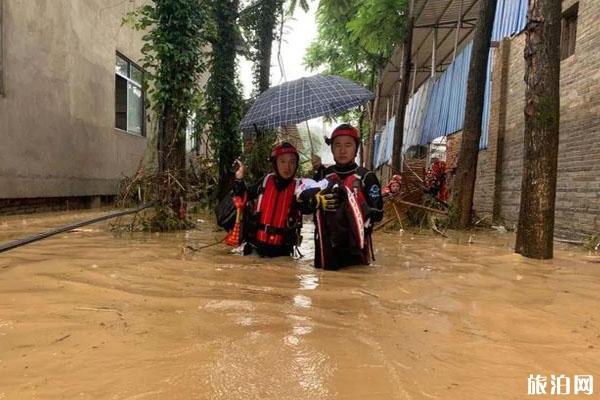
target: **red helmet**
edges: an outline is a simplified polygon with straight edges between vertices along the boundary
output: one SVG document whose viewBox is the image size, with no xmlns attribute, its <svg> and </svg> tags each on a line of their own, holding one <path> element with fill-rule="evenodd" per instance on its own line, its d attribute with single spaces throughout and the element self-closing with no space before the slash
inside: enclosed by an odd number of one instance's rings
<svg viewBox="0 0 600 400">
<path fill-rule="evenodd" d="M 297 150 L 293 145 L 288 142 L 282 142 L 282 143 L 278 145 L 273 148 L 271 154 L 271 158 L 273 161 L 279 156 L 285 154 L 294 154 L 298 160 L 299 158 L 299 154 Z"/>
<path fill-rule="evenodd" d="M 294 154 L 296 158 L 296 169 L 293 174 L 295 175 L 299 166 L 299 154 L 296 148 L 288 142 L 283 142 L 273 148 L 271 153 L 270 160 L 272 164 L 272 168 L 279 177 L 279 172 L 277 166 L 277 157 L 286 154 Z"/>
<path fill-rule="evenodd" d="M 355 128 L 348 124 L 342 124 L 335 128 L 327 144 L 332 144 L 334 139 L 339 136 L 348 136 L 352 137 L 355 141 L 358 149 L 360 142 L 360 138 L 359 131 Z"/>
<path fill-rule="evenodd" d="M 397 174 L 394 174 L 391 179 L 391 181 L 393 181 L 402 182 L 402 178 L 401 175 Z"/>
</svg>

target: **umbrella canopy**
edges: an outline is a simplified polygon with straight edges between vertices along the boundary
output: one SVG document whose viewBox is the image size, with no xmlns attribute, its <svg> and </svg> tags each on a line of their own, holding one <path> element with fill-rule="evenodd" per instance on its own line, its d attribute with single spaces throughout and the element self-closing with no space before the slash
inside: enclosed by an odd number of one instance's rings
<svg viewBox="0 0 600 400">
<path fill-rule="evenodd" d="M 373 93 L 361 86 L 347 79 L 337 76 L 323 76 L 318 74 L 313 76 L 302 78 L 272 87 L 260 94 L 241 122 L 242 131 L 252 131 L 256 129 L 260 131 L 286 125 L 294 124 L 321 116 L 332 116 L 346 110 L 364 103 L 373 98 Z"/>
</svg>

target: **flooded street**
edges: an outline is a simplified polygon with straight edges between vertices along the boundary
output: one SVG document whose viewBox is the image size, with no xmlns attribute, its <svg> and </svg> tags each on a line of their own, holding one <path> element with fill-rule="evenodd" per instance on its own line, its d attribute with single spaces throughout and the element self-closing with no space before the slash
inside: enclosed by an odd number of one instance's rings
<svg viewBox="0 0 600 400">
<path fill-rule="evenodd" d="M 448 239 L 425 232 L 375 234 L 376 260 L 371 267 L 357 267 L 336 272 L 315 270 L 312 266 L 310 223 L 304 235 L 304 259 L 241 257 L 222 244 L 197 251 L 189 250 L 224 238 L 210 222 L 200 222 L 198 228 L 187 233 L 114 235 L 105 224 L 92 225 L 0 254 L 0 399 L 471 399 L 527 399 L 527 379 L 530 374 L 594 375 L 598 387 L 600 366 L 600 258 L 576 247 L 557 246 L 554 261 L 530 261 L 512 253 L 513 234 L 478 232 L 461 236 L 451 232 Z M 0 218 L 0 243 L 71 222 L 98 216 L 101 212 L 85 211 Z"/>
</svg>

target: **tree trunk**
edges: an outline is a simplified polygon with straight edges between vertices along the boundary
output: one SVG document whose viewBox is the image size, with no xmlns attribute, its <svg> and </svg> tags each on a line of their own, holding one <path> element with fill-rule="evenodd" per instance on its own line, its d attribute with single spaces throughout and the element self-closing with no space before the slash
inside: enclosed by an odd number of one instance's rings
<svg viewBox="0 0 600 400">
<path fill-rule="evenodd" d="M 368 120 L 368 126 L 366 134 L 366 140 L 364 144 L 361 148 L 361 155 L 360 159 L 362 167 L 366 167 L 367 163 L 366 156 L 370 151 L 369 143 L 369 136 L 371 131 L 371 127 L 374 125 L 373 118 L 373 112 L 375 101 L 375 99 L 371 99 L 367 104 L 366 110 L 364 111 L 365 115 Z M 375 81 L 375 66 L 371 66 L 370 75 L 369 90 L 374 91 Z"/>
<path fill-rule="evenodd" d="M 406 31 L 403 46 L 403 53 L 401 69 L 400 86 L 400 90 L 396 113 L 395 114 L 395 123 L 393 133 L 393 142 L 392 165 L 395 170 L 402 171 L 402 154 L 405 114 L 409 96 L 409 87 L 412 47 L 413 25 L 413 0 L 407 3 L 408 10 L 407 14 Z"/>
<path fill-rule="evenodd" d="M 262 4 L 261 10 L 259 40 L 259 55 L 260 59 L 259 64 L 259 93 L 266 91 L 270 85 L 270 73 L 272 49 L 272 45 L 274 38 L 274 30 L 276 26 L 279 4 L 278 0 L 261 0 Z"/>
<path fill-rule="evenodd" d="M 177 216 L 178 215 L 182 220 L 185 216 L 182 212 L 182 205 L 185 199 L 187 186 L 185 170 L 185 139 L 181 133 L 185 128 L 185 121 L 179 121 L 171 106 L 167 105 L 163 112 L 163 126 L 161 144 L 160 162 L 158 164 L 162 166 L 163 178 L 161 191 L 161 199 L 169 205 Z"/>
<path fill-rule="evenodd" d="M 530 258 L 548 259 L 553 257 L 553 240 L 559 135 L 560 105 L 560 46 L 561 0 L 530 0 L 524 57 L 526 61 L 525 81 L 526 85 L 524 116 L 525 123 L 523 165 L 520 208 L 516 244 L 516 252 Z"/>
<path fill-rule="evenodd" d="M 468 80 L 465 116 L 460 150 L 457 165 L 456 174 L 454 179 L 452 204 L 454 208 L 456 219 L 453 223 L 457 228 L 465 228 L 470 225 L 476 176 L 484 103 L 484 99 L 490 44 L 492 31 L 496 8 L 497 0 L 481 0 L 480 9 L 474 36 Z"/>
<path fill-rule="evenodd" d="M 241 139 L 238 125 L 240 121 L 239 92 L 235 85 L 235 70 L 236 54 L 234 45 L 236 38 L 236 25 L 238 14 L 239 0 L 221 0 L 216 9 L 216 20 L 220 22 L 217 28 L 218 38 L 214 46 L 213 71 L 217 71 L 221 81 L 217 83 L 219 89 L 218 98 L 218 115 L 213 128 L 214 134 L 220 135 L 217 146 L 217 154 L 219 166 L 219 186 L 217 192 L 219 198 L 224 196 L 230 185 L 229 181 L 231 165 L 241 152 Z"/>
</svg>

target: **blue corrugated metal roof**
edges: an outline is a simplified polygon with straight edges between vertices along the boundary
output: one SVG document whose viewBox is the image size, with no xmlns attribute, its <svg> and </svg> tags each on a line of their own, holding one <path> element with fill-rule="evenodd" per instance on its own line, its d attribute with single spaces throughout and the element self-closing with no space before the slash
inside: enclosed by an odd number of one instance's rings
<svg viewBox="0 0 600 400">
<path fill-rule="evenodd" d="M 524 28 L 526 23 L 528 0 L 499 0 L 497 4 L 497 8 L 494 23 L 494 27 L 492 33 L 492 41 L 498 41 L 503 39 L 503 38 L 512 36 L 513 34 L 521 32 Z"/>
<path fill-rule="evenodd" d="M 454 83 L 452 86 L 449 96 L 452 99 L 451 102 L 452 107 L 449 111 L 446 133 L 452 133 L 462 129 L 464 119 L 466 99 L 466 90 L 467 86 L 469 65 L 472 48 L 472 43 L 469 43 L 456 58 L 454 63 L 453 78 Z"/>
<path fill-rule="evenodd" d="M 472 41 L 457 56 L 455 60 L 433 84 L 432 93 L 427 109 L 420 142 L 424 144 L 429 143 L 435 138 L 456 132 L 463 129 L 466 100 L 466 94 L 469 66 L 472 48 Z M 499 41 L 504 38 L 520 32 L 524 29 L 526 21 L 528 0 L 499 0 L 497 7 L 492 35 L 492 40 Z M 491 85 L 493 52 L 492 48 L 488 61 L 487 78 L 485 93 L 484 113 L 482 125 L 482 136 L 479 148 L 487 148 L 491 92 Z"/>
<path fill-rule="evenodd" d="M 409 101 L 406 111 L 403 152 L 410 146 L 419 143 L 424 144 L 431 143 L 435 138 L 463 130 L 465 110 L 468 73 L 472 49 L 472 41 L 463 48 L 454 61 L 443 74 L 426 82 Z M 528 0 L 498 0 L 492 36 L 492 41 L 499 41 L 505 38 L 521 32 L 526 25 Z M 390 161 L 392 153 L 393 142 L 392 138 L 393 128 L 389 130 L 390 120 L 382 132 L 375 137 L 374 165 L 378 167 Z M 480 149 L 486 148 L 488 144 L 488 133 L 491 103 L 491 84 L 493 56 L 492 48 L 488 62 Z"/>
</svg>

